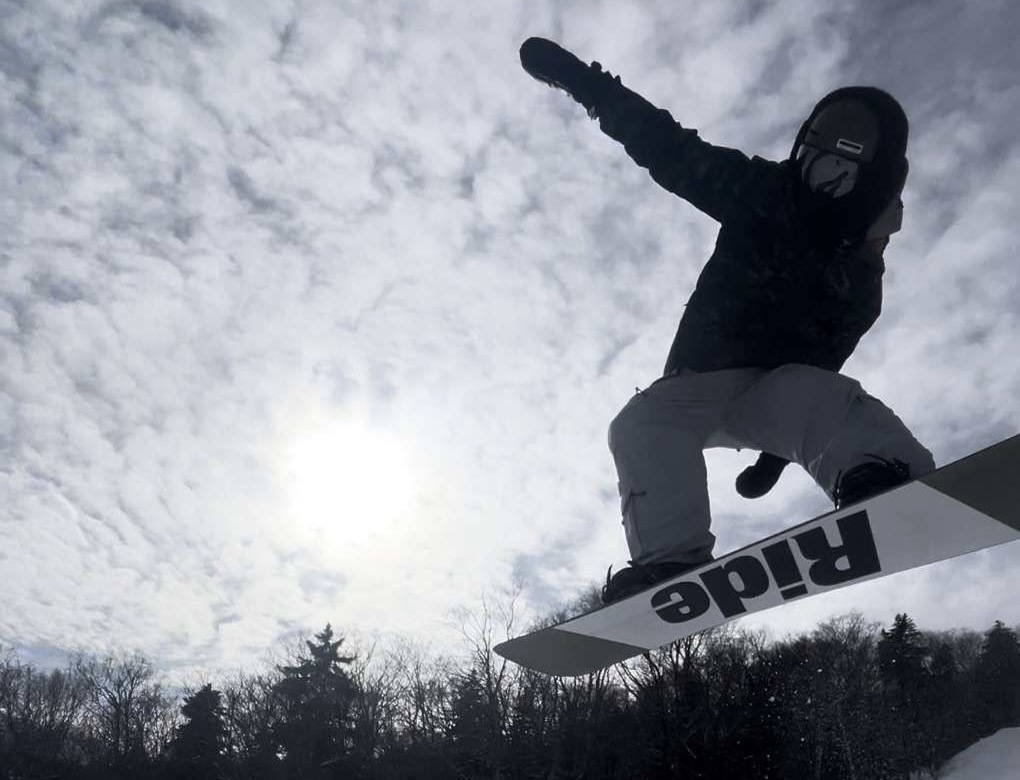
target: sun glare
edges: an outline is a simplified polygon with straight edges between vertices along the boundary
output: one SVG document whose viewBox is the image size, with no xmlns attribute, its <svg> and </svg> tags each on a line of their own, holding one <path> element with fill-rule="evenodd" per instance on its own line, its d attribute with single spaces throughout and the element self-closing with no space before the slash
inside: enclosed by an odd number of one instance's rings
<svg viewBox="0 0 1020 780">
<path fill-rule="evenodd" d="M 377 531 L 409 509 L 413 499 L 414 482 L 406 451 L 399 441 L 383 432 L 353 423 L 342 423 L 325 426 L 297 438 L 291 446 L 288 460 L 289 484 L 295 518 L 310 528 L 325 530 L 333 527 L 346 531 L 361 529 Z"/>
</svg>

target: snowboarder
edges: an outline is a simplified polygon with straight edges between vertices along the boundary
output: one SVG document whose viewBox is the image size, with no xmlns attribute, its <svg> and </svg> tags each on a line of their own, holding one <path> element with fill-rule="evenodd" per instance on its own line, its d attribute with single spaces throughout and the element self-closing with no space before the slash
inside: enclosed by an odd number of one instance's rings
<svg viewBox="0 0 1020 780">
<path fill-rule="evenodd" d="M 903 108 L 889 93 L 873 87 L 844 87 L 824 96 L 803 123 L 787 160 L 775 162 L 709 144 L 593 62 L 588 65 L 552 41 L 532 37 L 520 47 L 521 64 L 530 75 L 571 95 L 660 185 L 721 223 L 716 245 L 687 303 L 661 377 L 631 399 L 610 425 L 609 444 L 617 468 L 624 526 L 631 564 L 607 578 L 602 597 L 609 604 L 711 560 L 713 549 L 704 450 L 715 446 L 760 451 L 759 460 L 737 477 L 737 490 L 747 498 L 766 494 L 789 461 L 801 464 L 839 509 L 935 469 L 933 458 L 892 411 L 839 370 L 880 314 L 885 246 L 901 224 L 908 124 Z"/>
</svg>

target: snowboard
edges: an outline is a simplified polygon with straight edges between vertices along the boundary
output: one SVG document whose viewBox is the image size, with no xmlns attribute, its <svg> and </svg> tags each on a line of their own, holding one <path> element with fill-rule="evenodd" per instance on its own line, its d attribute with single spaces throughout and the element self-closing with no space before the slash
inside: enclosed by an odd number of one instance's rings
<svg viewBox="0 0 1020 780">
<path fill-rule="evenodd" d="M 1019 434 L 914 480 L 858 503 L 825 514 L 740 549 L 633 596 L 497 645 L 494 652 L 522 666 L 551 675 L 572 676 L 589 674 L 700 631 L 798 599 L 1020 539 L 1020 438 Z"/>
</svg>

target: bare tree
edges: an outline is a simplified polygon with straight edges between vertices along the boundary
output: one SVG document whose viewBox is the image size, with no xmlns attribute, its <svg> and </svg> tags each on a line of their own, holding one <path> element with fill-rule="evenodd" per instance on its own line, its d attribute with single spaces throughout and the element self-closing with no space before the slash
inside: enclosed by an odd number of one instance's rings
<svg viewBox="0 0 1020 780">
<path fill-rule="evenodd" d="M 787 682 L 783 693 L 789 742 L 797 747 L 800 765 L 805 776 L 819 779 L 835 775 L 855 780 L 871 776 L 871 763 L 882 761 L 881 752 L 875 750 L 881 728 L 869 716 L 875 712 L 880 695 L 880 687 L 875 648 L 879 625 L 865 621 L 860 614 L 853 613 L 825 621 L 808 637 L 802 637 L 780 649 L 780 657 L 786 656 L 790 659 L 785 672 Z"/>
<path fill-rule="evenodd" d="M 386 744 L 395 741 L 393 732 L 401 691 L 400 679 L 395 657 L 391 653 L 380 652 L 377 638 L 368 647 L 358 651 L 348 670 L 355 687 L 354 700 L 352 704 L 352 728 L 353 752 L 356 759 L 366 766 L 380 756 Z"/>
<path fill-rule="evenodd" d="M 179 718 L 174 699 L 163 692 L 159 683 L 155 682 L 152 664 L 140 653 L 122 656 L 110 655 L 100 660 L 80 656 L 74 667 L 84 686 L 85 696 L 83 730 L 90 738 L 95 758 L 123 765 L 140 763 L 159 755 L 170 741 Z"/>
<path fill-rule="evenodd" d="M 449 659 L 432 657 L 419 645 L 406 640 L 400 643 L 394 651 L 393 664 L 399 675 L 400 696 L 395 713 L 398 728 L 404 739 L 411 745 L 426 745 L 438 748 L 449 724 L 450 692 L 448 682 L 454 675 L 453 664 Z"/>
<path fill-rule="evenodd" d="M 74 728 L 81 715 L 84 698 L 83 686 L 70 670 L 41 671 L 20 661 L 8 650 L 0 660 L 0 756 L 7 755 L 7 760 L 0 757 L 0 769 L 6 763 L 11 763 L 10 774 L 31 773 L 32 768 L 41 772 L 44 766 L 51 767 L 71 759 L 74 749 L 72 736 Z"/>
<path fill-rule="evenodd" d="M 278 761 L 274 735 L 283 716 L 283 705 L 275 691 L 280 679 L 279 673 L 274 670 L 254 674 L 239 674 L 222 685 L 222 699 L 227 752 L 234 764 L 240 767 L 243 776 L 256 777 L 272 776 Z"/>
<path fill-rule="evenodd" d="M 472 688 L 478 687 L 485 707 L 477 712 L 484 737 L 484 755 L 485 771 L 495 780 L 501 778 L 507 754 L 507 738 L 515 688 L 520 669 L 495 653 L 493 649 L 496 644 L 513 636 L 516 617 L 516 602 L 520 589 L 516 587 L 508 597 L 493 606 L 483 596 L 481 613 L 460 613 L 461 621 L 460 628 L 468 649 L 468 671 L 458 680 L 460 689 L 466 696 Z M 467 701 L 462 695 L 459 702 Z"/>
</svg>

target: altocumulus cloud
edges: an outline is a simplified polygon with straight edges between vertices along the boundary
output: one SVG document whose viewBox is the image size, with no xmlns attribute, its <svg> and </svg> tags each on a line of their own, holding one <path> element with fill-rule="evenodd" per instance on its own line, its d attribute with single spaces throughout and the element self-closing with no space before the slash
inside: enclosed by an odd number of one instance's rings
<svg viewBox="0 0 1020 780">
<path fill-rule="evenodd" d="M 518 68 L 517 45 L 530 34 L 553 36 L 587 59 L 595 59 L 711 141 L 774 158 L 784 156 L 803 115 L 823 92 L 844 83 L 876 83 L 898 94 L 913 120 L 906 226 L 888 252 L 886 312 L 847 368 L 907 420 L 943 462 L 1020 429 L 1015 216 L 1020 153 L 1010 130 L 1019 118 L 1017 12 L 1009 2 L 934 2 L 895 11 L 866 0 L 833 9 L 805 0 L 769 3 L 499 2 L 481 4 L 334 2 L 38 2 L 0 11 L 0 366 L 0 641 L 27 647 L 135 647 L 174 664 L 225 665 L 249 660 L 289 629 L 333 623 L 448 638 L 449 611 L 521 579 L 523 607 L 534 614 L 570 596 L 625 553 L 604 431 L 616 408 L 660 370 L 678 315 L 713 241 L 715 224 L 654 185 L 570 100 L 529 80 Z M 1007 547 L 769 613 L 770 625 L 796 628 L 835 611 L 882 604 L 936 627 L 1015 619 L 1008 577 L 1020 552 Z M 709 459 L 720 549 L 727 549 L 825 507 L 820 494 L 792 469 L 773 494 L 752 505 L 736 498 L 730 481 L 749 455 L 712 452 Z"/>
</svg>

